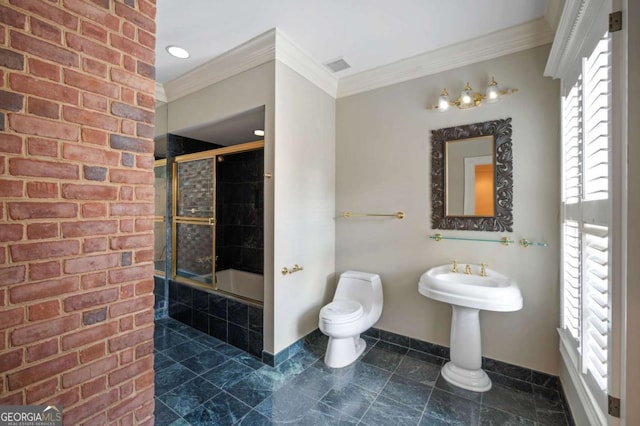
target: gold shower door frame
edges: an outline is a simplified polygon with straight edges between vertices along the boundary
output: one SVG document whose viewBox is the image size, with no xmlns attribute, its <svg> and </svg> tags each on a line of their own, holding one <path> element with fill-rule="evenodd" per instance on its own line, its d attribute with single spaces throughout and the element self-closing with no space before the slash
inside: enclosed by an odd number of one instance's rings
<svg viewBox="0 0 640 426">
<path fill-rule="evenodd" d="M 250 142 L 217 149 L 176 156 L 173 163 L 172 184 L 172 228 L 171 226 L 172 256 L 171 275 L 174 280 L 209 289 L 213 289 L 217 290 L 215 277 L 216 239 L 216 172 L 217 158 L 223 155 L 232 154 L 256 150 L 264 148 L 264 140 Z M 211 284 L 206 283 L 183 276 L 178 276 L 177 260 L 177 229 L 179 224 L 183 224 L 201 226 L 206 226 L 212 234 L 211 237 L 212 242 L 211 253 Z M 212 175 L 211 196 L 212 202 L 210 214 L 206 217 L 198 217 L 178 215 L 179 185 L 178 167 L 181 164 L 193 161 L 208 160 L 212 161 Z"/>
</svg>

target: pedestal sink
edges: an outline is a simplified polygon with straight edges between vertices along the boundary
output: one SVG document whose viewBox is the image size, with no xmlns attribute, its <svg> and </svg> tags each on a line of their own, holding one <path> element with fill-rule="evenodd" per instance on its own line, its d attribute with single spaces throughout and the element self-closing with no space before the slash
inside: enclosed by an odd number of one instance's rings
<svg viewBox="0 0 640 426">
<path fill-rule="evenodd" d="M 479 310 L 506 312 L 521 310 L 523 303 L 522 296 L 518 286 L 513 280 L 493 270 L 485 268 L 486 276 L 481 276 L 481 266 L 471 265 L 471 273 L 452 272 L 452 265 L 442 265 L 430 269 L 421 276 L 419 283 L 419 293 L 431 299 L 451 304 L 452 308 L 452 317 L 450 347 L 451 361 L 445 364 L 441 372 L 444 379 L 452 384 L 465 389 L 480 392 L 488 391 L 491 387 L 491 380 L 481 368 L 482 355 L 479 316 Z"/>
</svg>

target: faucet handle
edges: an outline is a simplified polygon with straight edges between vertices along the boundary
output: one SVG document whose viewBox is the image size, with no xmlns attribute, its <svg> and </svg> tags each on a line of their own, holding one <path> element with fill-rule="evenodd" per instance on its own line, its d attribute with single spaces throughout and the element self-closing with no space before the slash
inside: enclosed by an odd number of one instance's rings
<svg viewBox="0 0 640 426">
<path fill-rule="evenodd" d="M 471 274 L 472 274 L 471 267 L 468 263 L 465 267 L 465 271 L 464 273 L 468 275 Z"/>
<path fill-rule="evenodd" d="M 460 272 L 458 270 L 458 265 L 456 260 L 454 258 L 452 267 L 451 272 L 456 273 Z"/>
<path fill-rule="evenodd" d="M 486 266 L 488 266 L 489 265 L 485 263 L 481 263 L 481 265 L 480 276 L 485 277 L 487 276 L 486 270 Z"/>
</svg>

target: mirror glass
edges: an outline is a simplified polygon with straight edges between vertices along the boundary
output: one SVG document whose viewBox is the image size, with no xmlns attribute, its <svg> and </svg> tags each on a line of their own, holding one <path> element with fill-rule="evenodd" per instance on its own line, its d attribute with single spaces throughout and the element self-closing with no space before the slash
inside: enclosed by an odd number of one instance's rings
<svg viewBox="0 0 640 426">
<path fill-rule="evenodd" d="M 432 131 L 432 168 L 431 175 L 432 229 L 441 229 L 499 231 L 512 231 L 513 223 L 512 209 L 513 191 L 513 182 L 511 132 L 511 118 L 440 129 Z"/>
<path fill-rule="evenodd" d="M 494 143 L 493 136 L 484 136 L 484 137 L 455 140 L 446 142 L 446 187 L 446 216 L 479 216 L 494 217 L 495 186 L 494 171 Z"/>
</svg>

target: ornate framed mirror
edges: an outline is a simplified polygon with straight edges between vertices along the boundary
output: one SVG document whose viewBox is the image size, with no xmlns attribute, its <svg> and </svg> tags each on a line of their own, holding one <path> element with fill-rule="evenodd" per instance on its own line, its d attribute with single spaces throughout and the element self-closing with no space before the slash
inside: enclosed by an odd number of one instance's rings
<svg viewBox="0 0 640 426">
<path fill-rule="evenodd" d="M 431 139 L 432 145 L 431 195 L 432 205 L 432 229 L 439 229 L 513 232 L 512 204 L 513 200 L 513 167 L 512 163 L 511 118 L 503 119 L 433 130 Z"/>
</svg>

